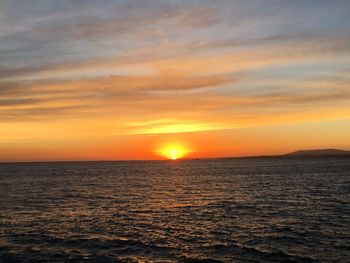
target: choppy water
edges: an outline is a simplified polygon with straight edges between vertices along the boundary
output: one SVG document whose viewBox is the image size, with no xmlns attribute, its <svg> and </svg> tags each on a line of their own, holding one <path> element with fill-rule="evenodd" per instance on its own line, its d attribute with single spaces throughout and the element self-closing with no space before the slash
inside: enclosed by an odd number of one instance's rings
<svg viewBox="0 0 350 263">
<path fill-rule="evenodd" d="M 216 262 L 350 262 L 350 159 L 267 159 L 207 160 L 164 162 L 112 162 L 25 164 L 0 164 L 0 262 Z"/>
</svg>

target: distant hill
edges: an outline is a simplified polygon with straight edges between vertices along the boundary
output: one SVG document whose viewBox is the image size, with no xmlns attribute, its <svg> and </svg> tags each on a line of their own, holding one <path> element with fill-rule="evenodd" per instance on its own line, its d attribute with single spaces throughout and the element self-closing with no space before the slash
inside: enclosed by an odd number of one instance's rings
<svg viewBox="0 0 350 263">
<path fill-rule="evenodd" d="M 322 157 L 349 156 L 350 158 L 350 151 L 341 150 L 337 149 L 319 149 L 315 150 L 301 150 L 289 153 L 283 156 L 290 157 Z"/>
</svg>

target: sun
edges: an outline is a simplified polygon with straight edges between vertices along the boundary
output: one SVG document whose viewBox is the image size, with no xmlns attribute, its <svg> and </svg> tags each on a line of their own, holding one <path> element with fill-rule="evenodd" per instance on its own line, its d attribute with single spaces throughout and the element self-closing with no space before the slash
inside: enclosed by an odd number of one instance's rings
<svg viewBox="0 0 350 263">
<path fill-rule="evenodd" d="M 168 145 L 158 151 L 160 154 L 168 159 L 175 160 L 179 159 L 185 156 L 188 152 L 188 150 L 187 149 L 180 145 Z"/>
<path fill-rule="evenodd" d="M 173 160 L 176 160 L 178 157 L 180 153 L 179 152 L 177 149 L 169 149 L 168 152 L 169 157 Z"/>
</svg>

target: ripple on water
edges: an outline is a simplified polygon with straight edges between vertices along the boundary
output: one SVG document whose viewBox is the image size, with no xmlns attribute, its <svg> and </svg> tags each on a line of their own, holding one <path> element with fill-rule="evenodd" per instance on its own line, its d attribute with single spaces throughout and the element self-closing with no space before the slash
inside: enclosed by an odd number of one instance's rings
<svg viewBox="0 0 350 263">
<path fill-rule="evenodd" d="M 59 163 L 43 164 L 0 164 L 0 262 L 204 262 L 350 262 L 350 229 L 349 180 L 350 162 L 345 159 L 332 159 L 284 160 L 280 159 L 183 161 L 178 163 L 156 162 Z"/>
</svg>

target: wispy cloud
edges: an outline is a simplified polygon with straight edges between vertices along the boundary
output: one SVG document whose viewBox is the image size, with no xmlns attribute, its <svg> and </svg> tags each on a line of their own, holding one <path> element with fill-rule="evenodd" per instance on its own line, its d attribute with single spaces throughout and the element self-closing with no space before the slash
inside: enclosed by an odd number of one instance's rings
<svg viewBox="0 0 350 263">
<path fill-rule="evenodd" d="M 58 128 L 75 122 L 89 127 L 99 120 L 103 128 L 111 134 L 159 133 L 216 130 L 300 121 L 344 118 L 350 109 L 349 71 L 350 45 L 350 1 L 230 1 L 226 0 L 212 1 L 150 1 L 146 0 L 118 1 L 22 1 L 12 0 L 0 2 L 0 127 L 13 123 L 26 125 L 30 122 L 41 127 L 49 123 Z"/>
</svg>

